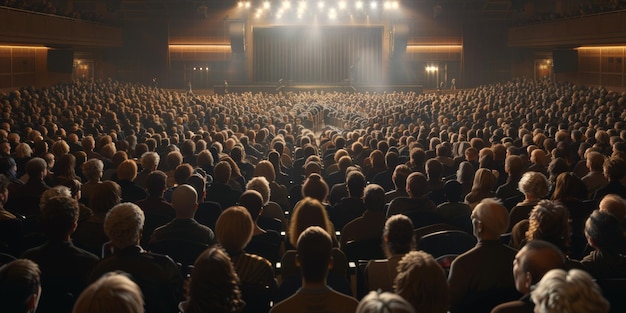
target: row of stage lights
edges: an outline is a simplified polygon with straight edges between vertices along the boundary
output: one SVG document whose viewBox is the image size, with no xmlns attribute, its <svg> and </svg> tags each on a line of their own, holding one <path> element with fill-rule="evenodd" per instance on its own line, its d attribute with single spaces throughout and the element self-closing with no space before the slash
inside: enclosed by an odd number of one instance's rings
<svg viewBox="0 0 626 313">
<path fill-rule="evenodd" d="M 273 2 L 265 0 L 261 2 L 259 6 L 255 9 L 254 17 L 257 18 L 272 14 L 271 7 L 278 7 L 273 14 L 277 19 L 281 19 L 285 14 L 295 8 L 295 12 L 298 19 L 302 19 L 305 14 L 310 14 L 316 10 L 308 11 L 312 8 L 317 8 L 320 13 L 327 13 L 329 19 L 333 20 L 337 18 L 338 14 L 344 12 L 348 12 L 352 9 L 363 12 L 368 8 L 371 10 L 376 10 L 379 8 L 386 10 L 397 10 L 401 7 L 399 1 L 395 0 L 373 1 L 365 1 L 361 0 L 351 1 L 341 0 L 337 2 L 332 0 L 324 1 L 326 0 L 313 1 L 299 0 L 285 0 Z M 252 9 L 252 1 L 239 1 L 238 7 L 242 9 Z"/>
</svg>

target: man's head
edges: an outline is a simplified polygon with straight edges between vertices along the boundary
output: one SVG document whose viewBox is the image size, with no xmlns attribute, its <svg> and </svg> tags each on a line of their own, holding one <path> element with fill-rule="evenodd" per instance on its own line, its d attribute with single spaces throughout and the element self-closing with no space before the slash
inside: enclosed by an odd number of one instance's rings
<svg viewBox="0 0 626 313">
<path fill-rule="evenodd" d="M 78 202 L 70 197 L 56 196 L 47 200 L 41 210 L 41 223 L 44 231 L 47 235 L 49 239 L 56 240 L 64 240 L 68 239 L 70 234 L 76 229 L 79 215 L 79 207 Z"/>
<path fill-rule="evenodd" d="M 515 281 L 516 289 L 523 294 L 529 294 L 531 286 L 539 282 L 545 273 L 552 269 L 559 268 L 563 268 L 565 261 L 565 257 L 558 247 L 548 242 L 541 240 L 534 240 L 529 242 L 517 253 L 513 262 L 513 273 Z"/>
<path fill-rule="evenodd" d="M 363 200 L 365 204 L 366 210 L 380 211 L 384 211 L 385 207 L 385 194 L 384 189 L 380 186 L 376 184 L 369 184 L 364 190 Z"/>
<path fill-rule="evenodd" d="M 172 207 L 175 209 L 177 218 L 193 218 L 193 217 L 198 206 L 198 198 L 196 190 L 191 186 L 187 184 L 182 184 L 175 189 L 172 194 Z"/>
<path fill-rule="evenodd" d="M 311 226 L 304 230 L 300 235 L 297 242 L 297 260 L 300 265 L 302 277 L 305 282 L 314 283 L 325 283 L 327 274 L 332 261 L 331 253 L 332 251 L 332 241 L 330 236 L 323 228 L 316 226 Z"/>
<path fill-rule="evenodd" d="M 141 236 L 145 220 L 144 212 L 136 205 L 128 202 L 116 205 L 106 215 L 104 223 L 104 231 L 114 247 L 118 249 L 121 249 L 138 244 Z"/>
<path fill-rule="evenodd" d="M 10 312 L 35 312 L 41 293 L 40 269 L 37 264 L 29 260 L 23 259 L 18 259 L 0 267 L 0 301 L 3 311 Z"/>
<path fill-rule="evenodd" d="M 262 195 L 258 191 L 254 190 L 247 190 L 242 193 L 239 199 L 239 204 L 247 209 L 251 216 L 253 220 L 256 220 L 261 213 L 263 209 L 264 203 Z"/>
<path fill-rule="evenodd" d="M 422 173 L 418 172 L 414 172 L 409 175 L 407 179 L 406 190 L 411 198 L 419 198 L 425 196 L 428 192 L 428 183 L 426 177 Z"/>
<path fill-rule="evenodd" d="M 501 234 L 505 233 L 509 225 L 509 214 L 505 207 L 499 202 L 492 198 L 486 198 L 481 201 L 474 209 L 471 215 L 474 232 L 475 237 L 480 240 L 499 240 Z"/>
</svg>

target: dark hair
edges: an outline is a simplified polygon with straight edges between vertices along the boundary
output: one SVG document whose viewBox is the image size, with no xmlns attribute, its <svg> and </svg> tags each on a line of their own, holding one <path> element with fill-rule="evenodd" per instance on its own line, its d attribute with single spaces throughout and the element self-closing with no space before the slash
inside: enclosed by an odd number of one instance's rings
<svg viewBox="0 0 626 313">
<path fill-rule="evenodd" d="M 311 226 L 303 231 L 298 238 L 297 245 L 298 258 L 301 266 L 301 272 L 304 280 L 308 282 L 322 282 L 326 277 L 329 267 L 329 263 L 331 258 L 332 248 L 332 241 L 330 235 L 322 228 L 318 226 Z"/>
<path fill-rule="evenodd" d="M 18 259 L 0 267 L 0 302 L 4 311 L 9 312 L 27 312 L 27 300 L 32 295 L 37 294 L 41 283 L 40 278 L 41 273 L 37 264 L 29 260 L 23 259 Z"/>
<path fill-rule="evenodd" d="M 608 213 L 595 210 L 588 218 L 585 224 L 585 234 L 593 241 L 593 245 L 598 249 L 619 252 L 624 243 L 624 235 L 620 224 L 616 218 Z"/>
<path fill-rule="evenodd" d="M 242 299 L 239 287 L 239 279 L 228 256 L 220 249 L 216 247 L 212 247 L 203 252 L 196 261 L 190 279 L 188 300 L 185 312 L 189 313 L 212 312 L 227 313 L 239 311 L 245 304 Z"/>
<path fill-rule="evenodd" d="M 71 198 L 62 196 L 55 196 L 46 201 L 41 213 L 41 222 L 44 232 L 52 239 L 63 239 L 73 227 L 78 220 L 79 214 L 79 206 L 77 201 Z"/>
</svg>

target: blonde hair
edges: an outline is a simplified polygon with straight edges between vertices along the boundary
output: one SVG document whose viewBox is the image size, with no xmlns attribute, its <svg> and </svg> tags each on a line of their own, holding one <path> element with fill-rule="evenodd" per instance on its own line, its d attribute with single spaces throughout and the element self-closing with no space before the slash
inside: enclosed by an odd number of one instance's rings
<svg viewBox="0 0 626 313">
<path fill-rule="evenodd" d="M 233 206 L 223 211 L 216 222 L 215 231 L 216 237 L 218 241 L 227 252 L 231 253 L 241 251 L 251 240 L 254 228 L 254 221 L 245 207 L 239 206 Z"/>
<path fill-rule="evenodd" d="M 523 175 L 518 184 L 518 187 L 521 192 L 526 195 L 530 195 L 538 199 L 545 197 L 549 192 L 549 183 L 545 175 L 541 173 L 533 171 L 531 171 L 523 174 Z"/>
<path fill-rule="evenodd" d="M 72 311 L 74 313 L 106 313 L 110 312 L 123 313 L 144 313 L 144 302 L 141 290 L 136 283 L 123 274 L 114 272 L 109 272 L 86 288 L 81 294 L 77 300 Z"/>
<path fill-rule="evenodd" d="M 591 276 L 583 270 L 573 269 L 568 272 L 561 269 L 554 269 L 546 273 L 531 293 L 532 300 L 535 304 L 535 312 L 546 313 L 558 313 L 562 312 L 579 313 L 605 313 L 609 311 L 610 306 L 608 301 L 603 297 L 600 289 Z"/>
<path fill-rule="evenodd" d="M 254 176 L 259 177 L 259 176 L 264 177 L 270 182 L 271 182 L 275 181 L 276 175 L 275 170 L 273 164 L 269 161 L 265 160 L 261 160 L 256 166 L 254 170 Z"/>
</svg>

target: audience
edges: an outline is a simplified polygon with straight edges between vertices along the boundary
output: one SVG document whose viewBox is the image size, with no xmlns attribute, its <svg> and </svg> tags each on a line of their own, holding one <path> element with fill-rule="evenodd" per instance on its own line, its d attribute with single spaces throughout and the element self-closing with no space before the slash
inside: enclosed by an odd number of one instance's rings
<svg viewBox="0 0 626 313">
<path fill-rule="evenodd" d="M 415 313 L 415 311 L 410 303 L 400 296 L 390 292 L 371 291 L 371 292 L 361 299 L 355 313 Z"/>
<path fill-rule="evenodd" d="M 487 197 L 500 197 L 508 210 L 520 202 L 510 215 L 515 248 L 540 238 L 554 243 L 572 258 L 579 258 L 587 241 L 594 250 L 589 258 L 600 261 L 604 247 L 593 247 L 593 227 L 584 239 L 583 224 L 593 208 L 614 215 L 624 231 L 624 195 L 624 155 L 626 95 L 604 89 L 546 81 L 513 80 L 450 93 L 427 94 L 403 93 L 291 93 L 283 95 L 236 93 L 225 95 L 187 95 L 151 87 L 108 80 L 57 85 L 45 90 L 22 88 L 0 96 L 4 114 L 0 123 L 0 150 L 4 156 L 0 168 L 12 183 L 0 195 L 3 204 L 0 252 L 19 256 L 26 250 L 41 245 L 39 193 L 56 184 L 68 185 L 85 206 L 81 209 L 73 237 L 75 244 L 97 255 L 119 254 L 121 249 L 106 243 L 105 216 L 121 199 L 138 201 L 145 215 L 142 243 L 152 238 L 152 230 L 175 219 L 175 210 L 163 199 L 168 177 L 171 186 L 192 185 L 199 208 L 191 217 L 212 229 L 222 209 L 236 204 L 243 192 L 255 190 L 262 195 L 241 202 L 254 210 L 251 234 L 288 230 L 286 243 L 295 249 L 296 239 L 308 226 L 319 225 L 335 238 L 335 227 L 344 230 L 341 242 L 381 232 L 386 218 L 375 213 L 383 208 L 379 190 L 362 182 L 347 185 L 345 176 L 360 172 L 390 191 L 384 202 L 389 203 L 386 216 L 404 213 L 416 228 L 445 222 L 470 231 L 469 210 L 458 201 L 464 199 L 471 208 Z M 563 214 L 530 213 L 548 193 L 564 207 Z M 544 177 L 522 184 L 522 172 L 536 173 L 551 173 L 552 184 Z M 349 196 L 342 207 L 359 213 L 337 217 L 332 206 Z M 120 185 L 131 186 L 137 193 L 102 179 L 103 171 L 115 172 Z M 484 231 L 488 218 L 477 214 L 472 228 Z M 436 211 L 435 204 L 446 199 L 456 206 Z M 350 226 L 371 218 L 367 231 Z M 581 178 L 588 191 L 573 188 Z M 465 288 L 458 297 L 478 296 Z M 333 249 L 333 260 L 341 259 L 342 251 Z M 24 172 L 28 187 L 16 178 Z M 318 200 L 316 204 L 301 199 L 307 195 Z M 496 244 L 496 235 L 480 240 Z M 153 297 L 146 292 L 146 304 L 153 305 Z M 466 225 L 452 223 L 457 215 Z M 568 227 L 565 221 L 571 216 L 575 223 Z M 568 268 L 578 263 L 568 259 Z M 165 177 L 155 170 L 169 171 Z M 450 292 L 459 286 L 451 282 Z M 596 201 L 582 201 L 590 196 Z"/>
</svg>

